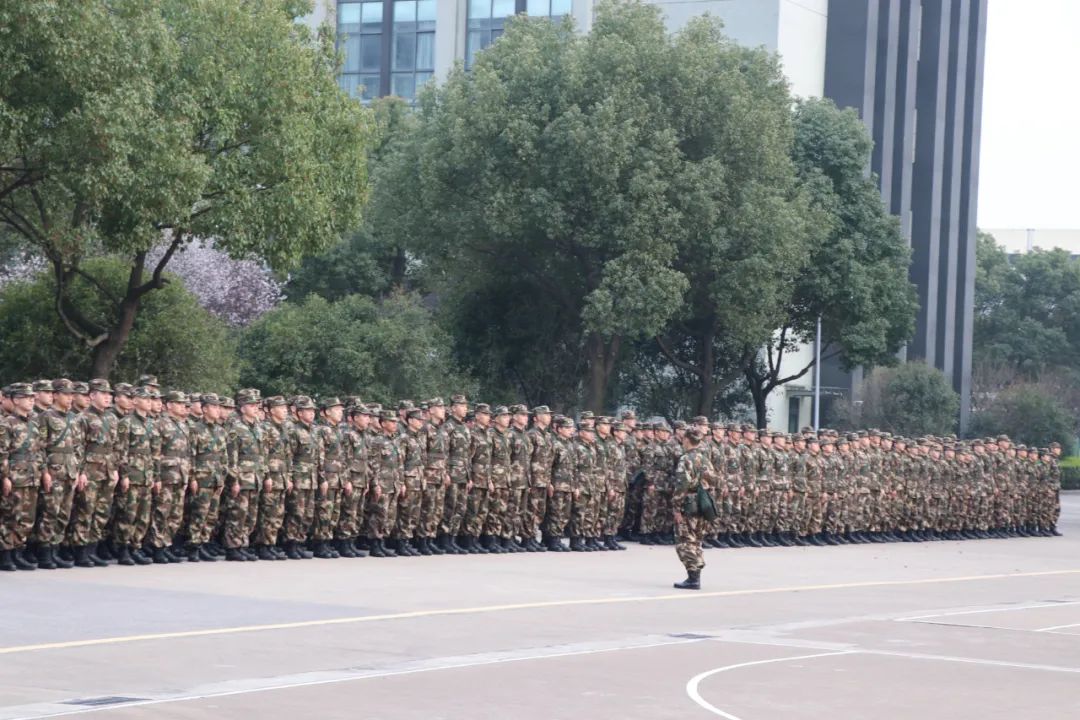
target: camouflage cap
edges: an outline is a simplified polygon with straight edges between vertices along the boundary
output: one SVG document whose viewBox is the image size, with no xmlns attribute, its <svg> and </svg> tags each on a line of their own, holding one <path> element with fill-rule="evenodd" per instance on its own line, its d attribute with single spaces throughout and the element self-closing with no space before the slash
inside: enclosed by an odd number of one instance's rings
<svg viewBox="0 0 1080 720">
<path fill-rule="evenodd" d="M 590 420 L 595 418 L 594 412 L 586 410 L 587 411 L 582 411 L 579 415 L 579 420 L 584 420 L 588 419 Z"/>
<path fill-rule="evenodd" d="M 89 386 L 87 382 L 77 381 L 72 383 L 72 389 L 75 394 L 84 395 L 89 394 Z"/>
<path fill-rule="evenodd" d="M 599 416 L 595 422 L 598 425 L 610 425 L 613 423 L 613 419 L 608 416 Z"/>
<path fill-rule="evenodd" d="M 277 395 L 266 398 L 266 406 L 269 408 L 276 407 L 287 406 L 287 401 L 285 397 L 278 395 Z"/>
<path fill-rule="evenodd" d="M 680 420 L 676 420 L 674 423 L 675 430 L 682 430 L 686 429 L 687 425 L 686 421 Z"/>
<path fill-rule="evenodd" d="M 506 406 L 502 405 L 497 405 L 494 409 L 492 413 L 495 416 L 510 415 L 510 411 Z"/>
<path fill-rule="evenodd" d="M 108 380 L 100 378 L 94 378 L 88 384 L 88 390 L 91 392 L 98 392 L 111 393 L 112 389 Z"/>
<path fill-rule="evenodd" d="M 383 408 L 381 404 L 376 402 L 367 404 L 367 406 L 370 411 L 372 415 L 377 416 L 382 412 Z"/>
<path fill-rule="evenodd" d="M 1048 448 L 1052 450 L 1055 449 L 1061 449 L 1062 445 L 1058 442 L 1054 441 L 1049 444 Z"/>
<path fill-rule="evenodd" d="M 162 396 L 158 388 L 154 386 L 147 386 L 151 399 L 161 399 Z"/>
<path fill-rule="evenodd" d="M 849 444 L 849 440 L 845 437 L 836 438 L 835 443 L 838 446 L 846 446 Z"/>
<path fill-rule="evenodd" d="M 32 386 L 34 392 L 53 392 L 53 380 L 36 380 Z"/>
<path fill-rule="evenodd" d="M 456 394 L 451 396 L 451 404 L 468 404 L 468 401 L 465 395 L 460 394 Z"/>
<path fill-rule="evenodd" d="M 403 410 L 407 410 L 411 409 L 415 407 L 415 403 L 411 400 L 407 399 L 403 399 L 398 402 L 397 408 L 399 411 Z"/>
<path fill-rule="evenodd" d="M 476 414 L 482 414 L 491 415 L 491 408 L 489 404 L 483 403 L 477 403 L 473 411 L 475 415 Z"/>
<path fill-rule="evenodd" d="M 14 383 L 8 386 L 7 394 L 12 398 L 19 397 L 30 397 L 34 395 L 33 385 L 29 383 Z"/>
<path fill-rule="evenodd" d="M 528 408 L 523 404 L 514 404 L 509 407 L 510 413 L 514 415 L 524 414 L 528 414 Z"/>
<path fill-rule="evenodd" d="M 658 432 L 671 432 L 671 428 L 667 425 L 666 421 L 660 420 L 653 423 L 653 429 Z"/>
<path fill-rule="evenodd" d="M 219 396 L 220 404 L 221 408 L 231 409 L 235 409 L 235 403 L 232 397 L 226 396 Z"/>
<path fill-rule="evenodd" d="M 688 439 L 694 442 L 700 442 L 704 437 L 704 433 L 695 425 L 686 429 L 685 436 Z"/>
<path fill-rule="evenodd" d="M 139 386 L 133 390 L 132 397 L 139 399 L 153 399 L 153 394 L 150 388 L 145 386 Z"/>
<path fill-rule="evenodd" d="M 422 409 L 418 408 L 413 408 L 406 411 L 406 418 L 412 420 L 410 419 L 424 420 L 424 413 Z"/>
<path fill-rule="evenodd" d="M 186 395 L 183 391 L 175 390 L 171 390 L 166 393 L 165 398 L 166 402 L 175 403 L 185 403 L 189 401 Z"/>
<path fill-rule="evenodd" d="M 622 422 L 615 422 L 612 428 L 613 432 L 629 432 L 629 428 Z"/>
<path fill-rule="evenodd" d="M 220 406 L 221 401 L 218 395 L 214 393 L 204 393 L 198 397 L 202 405 L 211 406 Z"/>
<path fill-rule="evenodd" d="M 532 408 L 531 413 L 533 416 L 544 414 L 550 414 L 551 412 L 549 406 L 544 405 L 540 405 Z"/>
<path fill-rule="evenodd" d="M 343 407 L 344 405 L 340 398 L 334 396 L 330 396 L 321 399 L 319 404 L 321 409 L 325 410 L 330 408 L 339 406 Z"/>
<path fill-rule="evenodd" d="M 444 407 L 445 403 L 442 397 L 435 397 L 428 400 L 427 404 L 430 408 L 439 407 Z"/>
<path fill-rule="evenodd" d="M 996 441 L 1001 442 L 1011 442 L 1009 436 L 1005 434 L 1001 434 L 996 437 Z"/>
<path fill-rule="evenodd" d="M 241 406 L 249 404 L 257 404 L 261 402 L 260 394 L 258 390 L 253 388 L 248 388 L 237 391 L 235 398 L 237 405 Z"/>
<path fill-rule="evenodd" d="M 575 423 L 573 419 L 565 416 L 560 416 L 554 420 L 553 424 L 559 428 L 569 428 L 573 429 L 575 427 Z"/>
<path fill-rule="evenodd" d="M 770 436 L 774 439 L 786 439 L 787 437 L 786 433 L 778 431 L 772 431 Z"/>
<path fill-rule="evenodd" d="M 117 383 L 113 390 L 115 395 L 127 397 L 131 397 L 134 389 L 133 386 L 127 383 Z"/>
<path fill-rule="evenodd" d="M 619 418 L 622 420 L 633 420 L 637 419 L 636 412 L 632 409 L 625 409 L 619 413 Z"/>
<path fill-rule="evenodd" d="M 316 408 L 314 401 L 309 396 L 303 395 L 299 395 L 294 398 L 293 403 L 294 407 L 298 410 L 315 410 Z"/>
<path fill-rule="evenodd" d="M 159 383 L 157 378 L 155 375 L 145 374 L 139 377 L 136 384 L 141 386 L 154 387 L 159 387 Z"/>
<path fill-rule="evenodd" d="M 399 419 L 396 411 L 390 409 L 386 409 L 379 412 L 379 417 L 380 421 L 391 421 L 396 423 Z"/>
<path fill-rule="evenodd" d="M 705 416 L 699 415 L 694 417 L 690 420 L 691 424 L 700 425 L 702 424 L 707 425 L 709 424 L 709 419 Z"/>
</svg>

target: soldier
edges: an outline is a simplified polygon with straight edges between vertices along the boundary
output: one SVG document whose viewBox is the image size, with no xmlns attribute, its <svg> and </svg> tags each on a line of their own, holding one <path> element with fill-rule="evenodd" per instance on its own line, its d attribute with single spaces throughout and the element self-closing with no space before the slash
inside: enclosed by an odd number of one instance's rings
<svg viewBox="0 0 1080 720">
<path fill-rule="evenodd" d="M 81 413 L 88 409 L 91 404 L 89 396 L 90 392 L 90 388 L 88 383 L 79 381 L 73 383 L 73 408 L 76 413 Z"/>
<path fill-rule="evenodd" d="M 310 397 L 300 395 L 293 400 L 296 417 L 294 422 L 289 423 L 288 428 L 291 480 L 291 487 L 286 494 L 284 530 L 287 558 L 292 559 L 309 559 L 314 556 L 304 548 L 314 518 L 314 495 L 318 481 L 318 469 L 321 462 L 321 447 L 314 424 L 315 406 Z"/>
<path fill-rule="evenodd" d="M 157 421 L 156 426 L 161 438 L 161 456 L 157 478 L 152 490 L 151 522 L 146 542 L 152 553 L 153 562 L 159 564 L 180 562 L 181 558 L 170 551 L 174 536 L 179 530 L 183 519 L 184 495 L 190 476 L 193 457 L 190 428 L 187 422 L 187 399 L 182 391 L 169 391 L 166 397 L 165 414 Z"/>
<path fill-rule="evenodd" d="M 80 475 L 87 477 L 82 489 L 76 491 L 67 535 L 68 541 L 74 552 L 75 564 L 80 567 L 107 566 L 106 560 L 97 554 L 96 550 L 103 528 L 95 527 L 97 505 L 101 496 L 106 496 L 110 502 L 118 479 L 117 463 L 119 455 L 117 426 L 119 421 L 109 410 L 112 403 L 112 393 L 107 380 L 96 379 L 89 383 L 88 408 L 79 415 L 80 434 L 84 442 Z"/>
<path fill-rule="evenodd" d="M 440 534 L 440 526 L 445 512 L 445 501 L 451 485 L 451 479 L 448 468 L 449 436 L 446 426 L 446 407 L 442 398 L 437 397 L 427 401 L 427 420 L 422 429 L 423 450 L 425 459 L 423 493 L 421 500 L 418 540 L 420 552 L 424 554 L 443 555 L 450 550 L 446 534 Z"/>
<path fill-rule="evenodd" d="M 341 509 L 335 536 L 338 554 L 349 557 L 365 557 L 367 553 L 357 545 L 361 529 L 369 483 L 368 431 L 371 420 L 371 411 L 365 406 L 358 403 L 348 408 L 349 426 L 344 436 L 348 466 L 347 471 L 347 485 L 351 490 L 350 494 L 341 498 Z"/>
<path fill-rule="evenodd" d="M 424 423 L 422 410 L 415 407 L 405 409 L 405 429 L 398 439 L 399 453 L 401 460 L 401 483 L 398 491 L 396 520 L 393 533 L 396 553 L 400 556 L 418 556 L 422 554 L 412 541 L 420 520 L 421 505 L 424 489 L 426 460 L 424 451 L 425 439 L 421 433 Z M 430 550 L 425 554 L 431 555 Z"/>
<path fill-rule="evenodd" d="M 544 525 L 548 510 L 548 503 L 554 491 L 552 483 L 552 471 L 554 447 L 554 438 L 550 428 L 552 417 L 548 406 L 537 406 L 532 409 L 532 424 L 526 433 L 529 461 L 527 503 L 527 510 L 524 516 L 524 530 L 527 543 L 531 539 L 534 551 L 548 551 L 559 539 L 551 540 Z M 538 534 L 542 539 L 537 541 Z"/>
<path fill-rule="evenodd" d="M 625 550 L 626 548 L 618 542 L 617 537 L 621 523 L 624 517 L 627 492 L 628 470 L 626 455 L 626 444 L 629 440 L 629 428 L 621 422 L 613 424 L 612 439 L 607 441 L 608 475 L 608 489 L 606 515 L 603 528 L 603 540 L 605 547 L 611 550 Z"/>
<path fill-rule="evenodd" d="M 554 421 L 555 435 L 551 439 L 551 492 L 549 496 L 546 523 L 547 546 L 549 551 L 568 551 L 567 547 L 561 543 L 561 538 L 565 536 L 570 518 L 572 505 L 575 499 L 580 496 L 577 473 L 577 454 L 573 444 L 574 422 L 571 418 L 560 417 Z"/>
<path fill-rule="evenodd" d="M 367 534 L 372 545 L 370 557 L 395 557 L 397 553 L 385 545 L 385 539 L 395 525 L 399 495 L 404 491 L 404 469 L 398 436 L 398 415 L 392 410 L 385 410 L 380 413 L 380 425 L 381 433 L 372 437 L 373 442 L 369 449 L 371 461 L 371 482 L 367 503 L 369 509 Z"/>
<path fill-rule="evenodd" d="M 322 400 L 322 421 L 316 427 L 316 435 L 321 447 L 318 471 L 319 488 L 316 494 L 312 535 L 314 557 L 322 559 L 334 559 L 341 556 L 332 545 L 339 514 L 339 499 L 346 490 L 347 450 L 343 430 L 340 426 L 343 418 L 344 405 L 338 397 L 329 397 Z M 350 547 L 347 557 L 355 556 Z"/>
<path fill-rule="evenodd" d="M 236 401 L 240 411 L 240 417 L 233 420 L 227 431 L 228 480 L 226 484 L 224 504 L 225 519 L 224 530 L 224 542 L 227 561 L 254 561 L 259 557 L 248 549 L 250 538 L 257 516 L 258 494 L 264 473 L 265 455 L 263 431 L 257 415 L 261 399 L 257 389 L 245 389 L 237 393 Z"/>
<path fill-rule="evenodd" d="M 471 431 L 465 422 L 468 411 L 467 398 L 462 395 L 454 395 L 451 399 L 451 416 L 446 423 L 448 469 L 450 480 L 446 492 L 441 530 L 443 534 L 443 549 L 453 554 L 463 554 L 468 551 L 457 543 L 458 536 L 462 533 L 468 498 L 471 493 L 472 484 L 471 475 Z"/>
<path fill-rule="evenodd" d="M 5 470 L 2 477 L 2 491 L 0 495 L 0 571 L 35 570 L 37 566 L 22 556 L 34 524 L 39 489 L 49 491 L 52 480 L 46 468 L 43 442 L 38 426 L 32 419 L 34 396 L 32 386 L 26 383 L 17 383 L 10 386 L 7 393 L 12 405 L 11 414 L 7 415 L 0 424 L 0 464 Z"/>
<path fill-rule="evenodd" d="M 133 392 L 132 411 L 121 420 L 118 429 L 118 441 L 121 457 L 117 518 L 114 528 L 114 542 L 118 551 L 117 559 L 120 565 L 147 565 L 153 561 L 142 552 L 142 544 L 149 526 L 151 507 L 151 487 L 156 480 L 155 469 L 160 458 L 161 440 L 156 424 L 150 416 L 152 404 L 151 390 L 141 386 Z"/>
<path fill-rule="evenodd" d="M 597 478 L 599 467 L 595 442 L 595 430 L 592 424 L 583 424 L 573 445 L 576 459 L 575 475 L 577 480 L 571 508 L 570 527 L 570 550 L 577 552 L 598 550 L 592 543 L 590 519 L 593 505 L 595 501 L 593 496 L 600 489 Z"/>
<path fill-rule="evenodd" d="M 72 501 L 76 490 L 81 491 L 87 483 L 87 478 L 78 471 L 82 463 L 83 441 L 77 415 L 72 409 L 73 397 L 73 383 L 66 379 L 58 379 L 51 384 L 52 393 L 40 392 L 39 396 L 52 398 L 53 406 L 40 412 L 36 419 L 44 447 L 48 473 L 52 481 L 48 490 L 44 489 L 38 496 L 38 514 L 34 537 L 37 544 L 38 567 L 42 569 L 71 568 L 74 563 L 57 556 L 58 545 L 63 541 L 71 513 Z"/>
<path fill-rule="evenodd" d="M 490 551 L 480 541 L 480 536 L 485 528 L 488 512 L 489 493 L 494 490 L 491 476 L 492 454 L 492 443 L 490 423 L 491 411 L 489 404 L 480 403 L 474 408 L 475 426 L 470 429 L 469 463 L 471 484 L 464 523 L 466 538 L 466 550 L 472 554 L 485 554 Z"/>
<path fill-rule="evenodd" d="M 703 521 L 697 506 L 697 494 L 700 487 L 708 489 L 715 472 L 707 454 L 700 447 L 704 434 L 696 427 L 689 427 L 685 432 L 682 441 L 682 454 L 679 460 L 675 475 L 673 515 L 677 540 L 676 551 L 687 572 L 687 579 L 673 585 L 677 589 L 700 589 L 701 571 L 705 565 L 701 542 Z"/>
<path fill-rule="evenodd" d="M 217 556 L 210 553 L 205 546 L 210 539 L 218 517 L 222 492 L 225 482 L 228 458 L 228 437 L 226 428 L 220 421 L 221 413 L 220 400 L 216 394 L 204 394 L 200 399 L 201 419 L 195 423 L 192 433 L 192 476 L 189 482 L 190 501 L 188 538 L 189 542 L 187 557 L 190 562 L 218 560 Z"/>
<path fill-rule="evenodd" d="M 528 501 L 530 453 L 529 445 L 526 435 L 529 413 L 525 405 L 518 404 L 510 407 L 511 417 L 511 426 L 509 431 L 511 455 L 510 466 L 508 511 L 509 539 L 511 549 L 516 552 L 526 551 L 533 552 L 537 551 L 535 536 L 527 536 L 527 527 Z"/>
</svg>

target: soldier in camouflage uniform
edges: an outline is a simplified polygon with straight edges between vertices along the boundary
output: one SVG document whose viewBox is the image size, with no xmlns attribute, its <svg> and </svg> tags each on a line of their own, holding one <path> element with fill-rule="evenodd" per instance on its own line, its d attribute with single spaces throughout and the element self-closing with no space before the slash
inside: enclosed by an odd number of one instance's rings
<svg viewBox="0 0 1080 720">
<path fill-rule="evenodd" d="M 221 412 L 219 397 L 214 394 L 206 394 L 201 397 L 202 418 L 195 423 L 192 433 L 193 464 L 189 490 L 190 494 L 188 534 L 188 560 L 193 562 L 218 560 L 205 547 L 216 524 L 227 469 L 227 430 L 220 421 Z"/>
<path fill-rule="evenodd" d="M 281 396 L 272 396 L 265 401 L 268 416 L 262 423 L 264 446 L 266 455 L 265 472 L 259 496 L 255 528 L 253 538 L 259 560 L 286 560 L 288 555 L 277 544 L 285 515 L 285 497 L 292 484 L 291 470 L 292 456 L 290 445 L 288 413 L 286 399 Z"/>
<path fill-rule="evenodd" d="M 347 460 L 344 430 L 341 426 L 344 406 L 341 400 L 335 396 L 322 399 L 322 418 L 315 431 L 320 447 L 320 461 L 318 467 L 319 486 L 315 494 L 313 527 L 311 535 L 315 558 L 334 559 L 341 556 L 332 545 L 339 515 L 339 501 L 345 490 Z M 349 557 L 356 555 L 349 549 Z"/>
<path fill-rule="evenodd" d="M 259 490 L 265 470 L 265 451 L 262 427 L 257 415 L 261 399 L 256 389 L 245 389 L 237 393 L 236 401 L 241 414 L 229 424 L 227 434 L 228 472 L 224 502 L 225 523 L 224 528 L 224 543 L 226 550 L 226 560 L 233 561 L 258 560 L 257 555 L 248 549 L 250 538 L 257 516 Z"/>
<path fill-rule="evenodd" d="M 570 546 L 571 551 L 593 551 L 597 549 L 592 542 L 590 522 L 591 509 L 595 502 L 593 495 L 599 491 L 598 475 L 600 471 L 595 442 L 595 430 L 593 426 L 583 424 L 580 428 L 573 446 L 576 457 L 576 483 L 571 510 L 569 532 L 571 541 Z"/>
<path fill-rule="evenodd" d="M 367 534 L 372 546 L 371 557 L 394 557 L 397 553 L 385 545 L 385 540 L 395 526 L 399 495 L 404 491 L 404 467 L 398 435 L 398 416 L 393 410 L 385 410 L 380 413 L 380 434 L 372 436 L 372 445 L 368 448 L 371 461 L 371 484 L 367 500 L 368 514 Z"/>
<path fill-rule="evenodd" d="M 506 406 L 495 406 L 493 413 L 493 422 L 488 434 L 490 441 L 490 487 L 487 500 L 487 513 L 481 540 L 483 544 L 489 551 L 496 554 L 513 552 L 509 539 L 511 530 L 508 520 L 511 463 L 510 412 Z"/>
<path fill-rule="evenodd" d="M 293 403 L 296 410 L 296 420 L 288 425 L 291 483 L 292 487 L 286 493 L 284 532 L 287 557 L 291 559 L 309 559 L 314 556 L 304 548 L 314 517 L 314 496 L 318 483 L 318 469 L 321 462 L 321 447 L 314 424 L 315 412 L 314 402 L 308 396 L 297 396 Z"/>
<path fill-rule="evenodd" d="M 0 498 L 0 571 L 35 570 L 36 565 L 24 557 L 22 553 L 32 532 L 39 489 L 43 489 L 52 482 L 48 478 L 41 434 L 36 423 L 32 419 L 34 393 L 30 384 L 16 383 L 9 387 L 7 394 L 12 403 L 12 413 L 0 421 L 0 467 L 3 471 Z"/>
<path fill-rule="evenodd" d="M 603 543 L 608 550 L 625 550 L 626 548 L 618 542 L 617 537 L 625 512 L 626 499 L 628 490 L 628 466 L 626 456 L 626 444 L 629 438 L 629 429 L 620 421 L 612 426 L 612 436 L 607 441 L 608 482 L 607 491 L 607 501 L 602 531 Z"/>
<path fill-rule="evenodd" d="M 340 498 L 340 510 L 338 524 L 335 533 L 336 548 L 341 555 L 349 557 L 363 557 L 367 555 L 357 544 L 360 534 L 369 482 L 369 462 L 367 446 L 368 429 L 371 421 L 371 411 L 364 405 L 354 404 L 348 410 L 349 426 L 344 435 L 347 461 L 347 485 L 350 489 L 350 493 Z"/>
<path fill-rule="evenodd" d="M 535 551 L 547 551 L 554 542 L 550 538 L 544 525 L 548 510 L 548 503 L 554 491 L 552 481 L 552 466 L 554 457 L 554 433 L 549 429 L 552 417 L 548 406 L 537 406 L 532 409 L 532 424 L 525 434 L 529 459 L 527 503 L 527 510 L 524 516 L 524 533 L 527 544 L 530 540 Z M 542 539 L 537 541 L 538 534 Z"/>
<path fill-rule="evenodd" d="M 151 549 L 153 562 L 163 564 L 179 562 L 181 558 L 170 551 L 174 536 L 179 530 L 183 519 L 184 497 L 191 473 L 193 454 L 189 425 L 186 421 L 187 413 L 187 397 L 180 391 L 170 391 L 166 396 L 166 411 L 155 424 L 161 438 L 161 455 L 156 481 L 152 489 L 151 522 L 145 544 Z"/>
<path fill-rule="evenodd" d="M 464 522 L 464 530 L 466 537 L 466 549 L 473 554 L 486 554 L 489 550 L 480 541 L 480 537 L 485 527 L 488 513 L 489 493 L 494 490 L 491 475 L 492 445 L 490 421 L 492 412 L 487 404 L 481 403 L 474 408 L 475 424 L 470 430 L 469 464 L 471 484 Z"/>
<path fill-rule="evenodd" d="M 37 550 L 38 567 L 42 569 L 71 568 L 74 563 L 57 556 L 58 547 L 64 538 L 75 492 L 85 486 L 86 478 L 78 473 L 82 463 L 83 441 L 77 415 L 72 409 L 73 395 L 73 383 L 66 379 L 53 380 L 51 397 L 54 405 L 38 413 L 36 419 L 44 447 L 48 473 L 51 479 L 50 490 L 39 493 L 37 522 L 34 533 Z"/>
<path fill-rule="evenodd" d="M 155 473 L 160 457 L 161 439 L 154 420 L 149 415 L 152 405 L 152 391 L 146 387 L 138 387 L 133 394 L 133 411 L 122 419 L 118 428 L 118 444 L 121 454 L 118 509 L 114 532 L 114 542 L 118 550 L 117 560 L 121 565 L 149 564 L 153 561 L 142 552 L 141 547 L 149 526 L 151 507 L 151 487 L 156 480 Z"/>
<path fill-rule="evenodd" d="M 451 483 L 448 467 L 449 435 L 446 426 L 446 407 L 442 398 L 437 397 L 427 401 L 427 420 L 421 429 L 423 452 L 425 458 L 424 477 L 417 540 L 421 554 L 442 555 L 451 550 L 446 535 L 441 534 L 440 527 L 444 515 L 445 502 Z"/>
<path fill-rule="evenodd" d="M 96 513 L 99 497 L 103 495 L 111 501 L 118 476 L 117 461 L 119 454 L 117 439 L 118 420 L 109 410 L 112 400 L 111 389 L 107 380 L 96 379 L 89 383 L 89 407 L 79 415 L 80 433 L 84 443 L 80 475 L 86 478 L 85 486 L 74 495 L 71 520 L 68 527 L 67 539 L 74 552 L 75 564 L 80 567 L 107 566 L 107 561 L 96 553 L 97 542 L 102 538 L 103 528 L 95 527 Z"/>
<path fill-rule="evenodd" d="M 456 542 L 463 529 L 463 522 L 472 485 L 470 465 L 471 449 L 471 431 L 465 422 L 467 414 L 467 399 L 462 395 L 456 395 L 451 398 L 451 416 L 445 424 L 447 443 L 448 470 L 450 481 L 446 491 L 441 529 L 443 536 L 443 548 L 449 553 L 464 554 L 467 550 Z"/>
<path fill-rule="evenodd" d="M 577 472 L 577 453 L 573 443 L 574 423 L 571 418 L 559 418 L 554 421 L 555 433 L 552 439 L 552 491 L 549 497 L 546 524 L 547 546 L 549 551 L 565 551 L 569 549 L 560 542 L 566 534 L 575 497 L 580 495 Z"/>
<path fill-rule="evenodd" d="M 530 452 L 529 445 L 526 435 L 529 414 L 526 406 L 518 404 L 510 407 L 511 415 L 510 441 L 511 455 L 508 510 L 509 540 L 511 549 L 516 552 L 526 551 L 535 552 L 535 537 L 527 536 L 527 527 L 529 478 Z"/>
<path fill-rule="evenodd" d="M 682 451 L 675 473 L 673 500 L 673 513 L 676 537 L 676 552 L 687 572 L 687 579 L 673 585 L 678 589 L 700 589 L 700 575 L 705 564 L 701 546 L 703 518 L 696 512 L 696 497 L 699 487 L 709 488 L 715 473 L 707 453 L 699 448 L 704 434 L 696 427 L 690 427 L 685 431 L 682 443 Z"/>
<path fill-rule="evenodd" d="M 413 543 L 413 537 L 419 525 L 425 480 L 425 438 L 421 432 L 424 424 L 422 409 L 413 407 L 405 411 L 404 432 L 399 439 L 399 451 L 401 459 L 403 485 L 398 495 L 396 517 L 393 535 L 395 550 L 399 556 L 418 556 L 423 553 Z M 430 550 L 425 554 L 431 555 Z"/>
</svg>

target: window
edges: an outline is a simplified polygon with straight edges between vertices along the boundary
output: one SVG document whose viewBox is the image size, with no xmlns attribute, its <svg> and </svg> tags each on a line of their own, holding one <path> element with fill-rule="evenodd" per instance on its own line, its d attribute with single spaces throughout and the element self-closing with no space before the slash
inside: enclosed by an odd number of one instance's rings
<svg viewBox="0 0 1080 720">
<path fill-rule="evenodd" d="M 344 63 L 339 79 L 339 85 L 351 95 L 368 101 L 381 94 L 383 70 L 383 0 L 369 0 L 361 2 L 339 2 L 337 30 L 339 47 L 344 50 Z"/>
<path fill-rule="evenodd" d="M 572 0 L 527 0 L 526 7 L 526 13 L 532 17 L 547 17 L 557 19 L 571 14 Z"/>
<path fill-rule="evenodd" d="M 466 67 L 471 67 L 478 52 L 488 47 L 503 34 L 506 19 L 523 9 L 518 7 L 520 0 L 469 0 L 468 7 L 468 24 L 466 48 Z"/>
<path fill-rule="evenodd" d="M 795 397 L 790 397 L 788 403 L 788 433 L 795 433 L 799 431 L 801 410 L 801 398 L 797 396 Z"/>
<path fill-rule="evenodd" d="M 393 42 L 390 93 L 409 100 L 414 99 L 417 91 L 434 74 L 436 0 L 394 0 L 393 5 Z"/>
</svg>

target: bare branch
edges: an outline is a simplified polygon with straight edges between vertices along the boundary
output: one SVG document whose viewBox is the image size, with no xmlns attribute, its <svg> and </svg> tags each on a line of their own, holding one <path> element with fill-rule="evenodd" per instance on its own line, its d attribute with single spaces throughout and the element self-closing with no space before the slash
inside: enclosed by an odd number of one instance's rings
<svg viewBox="0 0 1080 720">
<path fill-rule="evenodd" d="M 656 335 L 654 339 L 658 345 L 662 353 L 673 365 L 693 374 L 700 378 L 704 378 L 704 373 L 702 369 L 675 356 L 675 355 L 665 340 L 660 335 Z"/>
</svg>

